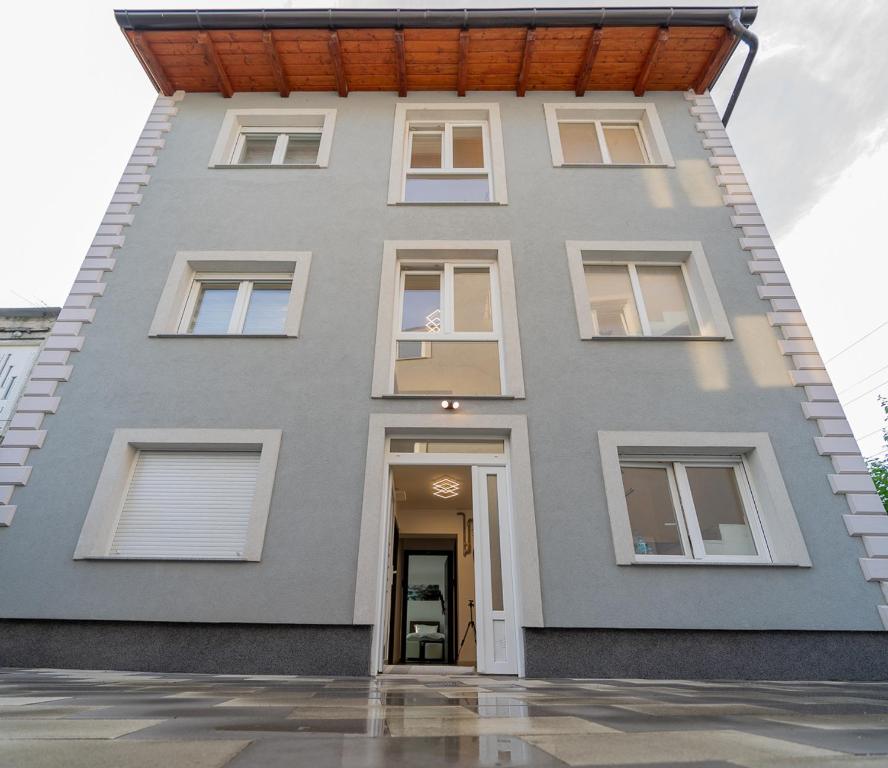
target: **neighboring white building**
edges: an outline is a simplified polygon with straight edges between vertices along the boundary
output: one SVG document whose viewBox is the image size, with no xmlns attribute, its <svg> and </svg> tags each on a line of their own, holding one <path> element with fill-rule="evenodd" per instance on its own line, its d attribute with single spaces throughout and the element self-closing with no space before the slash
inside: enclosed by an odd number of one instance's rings
<svg viewBox="0 0 888 768">
<path fill-rule="evenodd" d="M 52 307 L 40 307 L 38 308 L 0 308 L 0 436 L 8 429 L 32 368 L 60 310 Z"/>
</svg>

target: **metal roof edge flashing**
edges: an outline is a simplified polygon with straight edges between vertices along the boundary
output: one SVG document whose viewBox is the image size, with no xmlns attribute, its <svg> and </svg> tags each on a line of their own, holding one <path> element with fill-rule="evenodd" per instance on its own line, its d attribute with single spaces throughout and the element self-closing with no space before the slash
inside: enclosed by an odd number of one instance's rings
<svg viewBox="0 0 888 768">
<path fill-rule="evenodd" d="M 418 28 L 477 28 L 511 26 L 664 26 L 705 26 L 722 25 L 730 28 L 734 17 L 746 27 L 753 22 L 757 14 L 757 6 L 743 5 L 734 7 L 639 7 L 635 8 L 596 6 L 586 8 L 446 9 L 334 9 L 208 10 L 114 10 L 115 18 L 121 29 L 140 31 L 189 30 L 218 30 L 252 28 L 270 29 L 299 28 L 310 29 L 411 27 Z"/>
</svg>

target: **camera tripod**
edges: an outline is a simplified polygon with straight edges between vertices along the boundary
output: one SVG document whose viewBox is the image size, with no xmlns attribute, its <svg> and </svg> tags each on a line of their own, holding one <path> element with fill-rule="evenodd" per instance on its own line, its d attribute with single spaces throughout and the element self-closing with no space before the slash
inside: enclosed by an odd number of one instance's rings
<svg viewBox="0 0 888 768">
<path fill-rule="evenodd" d="M 469 599 L 468 601 L 468 605 L 470 613 L 470 620 L 467 625 L 459 646 L 456 657 L 457 662 L 467 638 L 470 630 L 471 630 L 477 644 L 476 626 L 474 618 L 474 606 L 475 604 L 473 600 Z"/>
</svg>

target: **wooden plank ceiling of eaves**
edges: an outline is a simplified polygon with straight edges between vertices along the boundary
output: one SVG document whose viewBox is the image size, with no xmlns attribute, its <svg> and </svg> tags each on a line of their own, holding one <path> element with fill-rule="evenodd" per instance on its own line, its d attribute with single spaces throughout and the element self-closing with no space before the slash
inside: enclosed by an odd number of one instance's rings
<svg viewBox="0 0 888 768">
<path fill-rule="evenodd" d="M 661 27 L 603 27 L 596 46 L 590 45 L 594 27 L 536 27 L 530 34 L 527 28 L 483 28 L 463 30 L 457 29 L 403 28 L 403 57 L 398 52 L 398 35 L 394 29 L 275 29 L 269 33 L 260 29 L 218 30 L 124 31 L 159 90 L 199 92 L 294 91 L 400 91 L 405 74 L 407 91 L 456 91 L 462 83 L 467 91 L 514 90 L 520 85 L 529 90 L 576 90 L 580 78 L 584 90 L 703 90 L 710 85 L 733 46 L 734 36 L 722 26 L 669 27 L 664 35 Z M 275 70 L 279 63 L 284 83 Z"/>
</svg>

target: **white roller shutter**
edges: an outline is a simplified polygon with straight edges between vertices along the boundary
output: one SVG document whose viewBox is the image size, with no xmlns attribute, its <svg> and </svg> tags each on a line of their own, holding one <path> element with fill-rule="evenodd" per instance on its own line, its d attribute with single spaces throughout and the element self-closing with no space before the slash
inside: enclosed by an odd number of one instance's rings
<svg viewBox="0 0 888 768">
<path fill-rule="evenodd" d="M 139 451 L 110 552 L 111 556 L 138 558 L 232 559 L 243 557 L 250 515 L 256 488 L 260 452 L 163 451 Z"/>
</svg>

